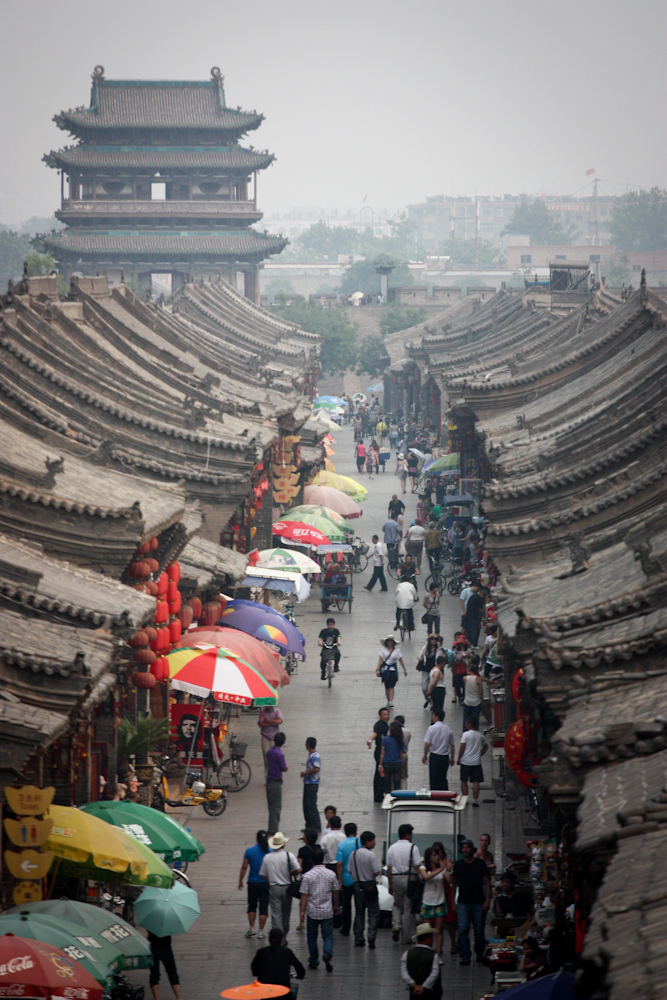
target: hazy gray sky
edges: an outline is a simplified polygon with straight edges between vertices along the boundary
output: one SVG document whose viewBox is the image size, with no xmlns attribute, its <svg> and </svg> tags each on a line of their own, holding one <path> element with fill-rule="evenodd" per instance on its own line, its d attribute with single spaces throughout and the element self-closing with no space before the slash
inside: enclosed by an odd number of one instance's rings
<svg viewBox="0 0 667 1000">
<path fill-rule="evenodd" d="M 620 193 L 625 186 L 667 186 L 667 6 L 663 0 L 559 0 L 555 3 L 509 0 L 503 3 L 448 0 L 206 0 L 62 0 L 27 0 L 15 5 L 3 0 L 0 14 L 4 41 L 0 72 L 2 151 L 0 158 L 0 221 L 14 223 L 36 214 L 51 214 L 59 201 L 59 178 L 40 161 L 43 153 L 70 141 L 51 121 L 54 112 L 89 102 L 91 72 L 96 63 L 104 64 L 107 78 L 206 79 L 213 64 L 222 68 L 229 105 L 264 111 L 267 122 L 247 141 L 273 151 L 279 160 L 259 178 L 259 200 L 266 213 L 299 205 L 358 207 L 366 194 L 373 208 L 403 206 L 432 194 L 574 193 L 589 182 L 584 172 L 593 166 L 601 180 L 601 193 Z"/>
</svg>

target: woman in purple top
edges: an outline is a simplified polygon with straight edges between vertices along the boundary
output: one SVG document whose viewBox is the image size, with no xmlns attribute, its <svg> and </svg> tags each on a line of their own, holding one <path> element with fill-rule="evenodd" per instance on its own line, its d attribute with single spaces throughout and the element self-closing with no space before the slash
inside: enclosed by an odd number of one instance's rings
<svg viewBox="0 0 667 1000">
<path fill-rule="evenodd" d="M 274 745 L 274 738 L 279 730 L 279 726 L 283 721 L 280 710 L 274 706 L 269 706 L 261 709 L 258 718 L 258 727 L 260 728 L 262 752 L 263 756 L 265 776 L 268 768 L 266 754 L 270 747 Z"/>
</svg>

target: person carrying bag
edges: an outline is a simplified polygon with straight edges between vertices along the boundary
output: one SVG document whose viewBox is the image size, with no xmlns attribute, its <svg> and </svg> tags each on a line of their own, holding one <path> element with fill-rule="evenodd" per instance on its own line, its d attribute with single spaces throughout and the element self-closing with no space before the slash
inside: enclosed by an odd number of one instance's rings
<svg viewBox="0 0 667 1000">
<path fill-rule="evenodd" d="M 411 902 L 410 911 L 413 914 L 419 914 L 421 910 L 423 897 L 424 884 L 417 870 L 412 868 L 412 857 L 414 848 L 414 844 L 410 852 L 408 874 L 408 879 L 406 893 Z"/>
<path fill-rule="evenodd" d="M 355 945 L 364 946 L 365 920 L 366 911 L 368 913 L 368 945 L 372 951 L 375 947 L 375 941 L 379 919 L 379 894 L 376 880 L 381 868 L 373 851 L 376 841 L 374 832 L 364 831 L 360 838 L 362 846 L 353 852 L 348 867 L 352 872 L 354 880 L 355 916 L 354 927 Z"/>
</svg>

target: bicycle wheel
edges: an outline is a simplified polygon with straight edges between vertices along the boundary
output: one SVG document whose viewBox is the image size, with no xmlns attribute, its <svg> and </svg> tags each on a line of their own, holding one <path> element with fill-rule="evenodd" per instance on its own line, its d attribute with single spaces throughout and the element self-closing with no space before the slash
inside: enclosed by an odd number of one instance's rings
<svg viewBox="0 0 667 1000">
<path fill-rule="evenodd" d="M 456 578 L 452 578 L 447 585 L 447 592 L 453 596 L 458 596 L 460 593 L 460 586 L 459 582 Z"/>
<path fill-rule="evenodd" d="M 443 594 L 447 585 L 447 580 L 445 576 L 441 574 L 432 574 L 425 580 L 425 587 L 426 591 L 429 591 L 432 584 L 436 584 L 441 595 Z"/>
<path fill-rule="evenodd" d="M 332 661 L 329 661 L 327 668 L 327 676 L 328 688 L 331 688 L 332 684 L 333 675 L 334 669 L 334 665 Z"/>
<path fill-rule="evenodd" d="M 402 613 L 399 622 L 399 629 L 401 641 L 403 641 L 405 637 L 406 627 L 406 614 Z"/>
<path fill-rule="evenodd" d="M 244 759 L 238 758 L 229 758 L 220 765 L 218 772 L 218 779 L 221 786 L 225 788 L 228 792 L 236 792 L 242 790 L 247 786 L 251 779 L 252 772 L 250 766 Z"/>
<path fill-rule="evenodd" d="M 347 600 L 345 599 L 339 599 L 334 602 L 338 611 L 344 611 Z"/>
<path fill-rule="evenodd" d="M 368 561 L 368 556 L 360 552 L 355 558 L 352 568 L 355 573 L 361 573 L 367 568 L 369 560 Z"/>
<path fill-rule="evenodd" d="M 392 566 L 388 564 L 387 569 L 388 575 L 393 579 L 398 579 L 398 566 Z"/>
</svg>

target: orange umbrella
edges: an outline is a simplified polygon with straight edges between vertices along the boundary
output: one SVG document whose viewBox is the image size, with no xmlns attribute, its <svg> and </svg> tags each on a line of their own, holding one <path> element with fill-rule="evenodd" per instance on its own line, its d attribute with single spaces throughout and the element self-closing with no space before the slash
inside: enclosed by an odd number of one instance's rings
<svg viewBox="0 0 667 1000">
<path fill-rule="evenodd" d="M 269 1000 L 274 997 L 286 995 L 291 992 L 289 987 L 278 985 L 261 983 L 256 979 L 253 983 L 225 990 L 220 993 L 221 997 L 229 998 L 227 1000 Z"/>
<path fill-rule="evenodd" d="M 208 644 L 227 649 L 241 657 L 258 671 L 274 687 L 290 684 L 290 677 L 280 664 L 278 654 L 264 643 L 247 634 L 231 627 L 205 626 L 190 630 L 182 636 L 177 646 L 181 648 L 190 648 L 199 644 Z"/>
<path fill-rule="evenodd" d="M 361 516 L 363 512 L 361 506 L 340 490 L 331 487 L 316 485 L 306 485 L 304 489 L 304 503 L 324 506 L 347 518 L 355 518 Z"/>
</svg>

